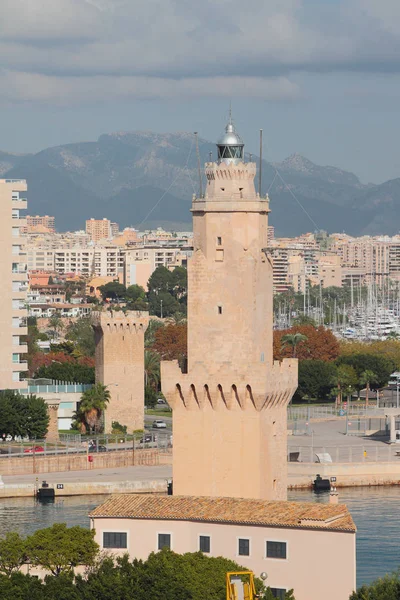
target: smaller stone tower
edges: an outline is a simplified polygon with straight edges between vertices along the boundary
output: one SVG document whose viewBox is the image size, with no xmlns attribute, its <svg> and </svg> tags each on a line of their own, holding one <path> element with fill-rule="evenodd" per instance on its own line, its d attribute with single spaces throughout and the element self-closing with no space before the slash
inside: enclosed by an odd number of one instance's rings
<svg viewBox="0 0 400 600">
<path fill-rule="evenodd" d="M 117 421 L 122 425 L 126 425 L 129 432 L 144 428 L 144 334 L 147 328 L 149 319 L 147 312 L 132 311 L 125 314 L 121 311 L 92 312 L 92 325 L 94 329 L 96 346 L 95 357 L 96 382 L 100 382 L 109 387 L 111 398 L 110 402 L 105 413 L 105 432 L 110 434 L 112 427 L 112 422 Z"/>
</svg>

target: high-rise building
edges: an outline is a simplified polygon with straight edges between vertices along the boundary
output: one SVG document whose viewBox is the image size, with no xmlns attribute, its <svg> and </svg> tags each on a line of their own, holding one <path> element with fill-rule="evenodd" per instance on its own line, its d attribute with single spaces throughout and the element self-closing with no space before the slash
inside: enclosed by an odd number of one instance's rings
<svg viewBox="0 0 400 600">
<path fill-rule="evenodd" d="M 230 122 L 223 137 L 218 144 L 218 162 L 206 164 L 206 195 L 192 199 L 194 243 L 193 256 L 188 262 L 188 368 L 181 370 L 176 362 L 162 362 L 162 390 L 173 410 L 174 449 L 173 462 L 174 495 L 262 498 L 272 500 L 287 499 L 287 461 L 287 406 L 297 386 L 297 361 L 291 358 L 277 363 L 273 359 L 273 285 L 272 262 L 267 250 L 269 198 L 256 194 L 254 183 L 256 164 L 243 162 L 243 143 Z"/>
<path fill-rule="evenodd" d="M 0 179 L 0 221 L 1 225 L 0 242 L 0 276 L 2 283 L 0 320 L 0 389 L 20 389 L 26 387 L 21 378 L 21 372 L 27 371 L 27 363 L 22 357 L 27 351 L 27 346 L 21 336 L 27 336 L 27 312 L 26 307 L 27 285 L 27 273 L 25 241 L 20 229 L 26 225 L 26 220 L 20 217 L 20 211 L 27 209 L 27 201 L 24 194 L 27 190 L 26 180 L 16 180 Z"/>
<path fill-rule="evenodd" d="M 90 237 L 93 242 L 97 242 L 106 239 L 110 239 L 112 236 L 111 221 L 105 218 L 101 219 L 96 219 L 92 218 L 86 221 L 86 232 Z"/>
<path fill-rule="evenodd" d="M 26 218 L 26 233 L 34 232 L 38 230 L 38 228 L 43 228 L 44 231 L 51 233 L 55 233 L 55 217 L 46 215 L 42 216 L 37 215 L 35 216 L 29 216 L 29 214 Z"/>
</svg>

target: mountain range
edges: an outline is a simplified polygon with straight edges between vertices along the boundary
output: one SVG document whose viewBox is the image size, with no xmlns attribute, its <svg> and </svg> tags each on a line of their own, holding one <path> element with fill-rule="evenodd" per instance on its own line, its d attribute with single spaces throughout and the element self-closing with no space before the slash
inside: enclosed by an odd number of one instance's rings
<svg viewBox="0 0 400 600">
<path fill-rule="evenodd" d="M 158 226 L 178 230 L 191 229 L 191 197 L 199 189 L 196 149 L 193 133 L 119 132 L 100 136 L 96 142 L 82 142 L 47 148 L 35 154 L 17 155 L 0 151 L 0 178 L 27 178 L 29 214 L 54 215 L 58 231 L 82 229 L 87 218 L 108 218 L 119 223 L 120 227 L 133 226 L 144 230 Z M 268 191 L 271 201 L 270 224 L 275 225 L 276 236 L 292 236 L 322 228 L 330 233 L 344 231 L 350 235 L 383 234 L 393 235 L 400 230 L 400 177 L 381 184 L 362 184 L 354 174 L 331 166 L 318 166 L 297 153 L 279 163 L 263 162 L 263 193 Z M 208 161 L 211 153 L 216 156 L 215 144 L 199 139 L 201 164 Z"/>
</svg>

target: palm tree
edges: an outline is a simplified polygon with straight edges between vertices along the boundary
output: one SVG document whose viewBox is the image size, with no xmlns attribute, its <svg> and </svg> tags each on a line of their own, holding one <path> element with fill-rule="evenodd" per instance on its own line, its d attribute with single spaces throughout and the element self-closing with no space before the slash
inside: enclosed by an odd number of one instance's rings
<svg viewBox="0 0 400 600">
<path fill-rule="evenodd" d="M 284 347 L 288 346 L 292 347 L 292 357 L 294 358 L 296 357 L 296 353 L 297 347 L 300 343 L 305 342 L 308 338 L 304 335 L 300 333 L 295 333 L 293 334 L 286 334 L 282 337 L 281 341 L 282 343 L 282 347 Z"/>
<path fill-rule="evenodd" d="M 341 403 L 343 399 L 343 393 L 350 397 L 357 383 L 357 375 L 355 370 L 352 366 L 345 364 L 341 364 L 337 369 L 336 379 L 337 389 L 338 394 L 337 397 L 337 403 Z"/>
<path fill-rule="evenodd" d="M 155 334 L 158 329 L 165 326 L 163 322 L 159 321 L 156 319 L 150 319 L 147 329 L 145 333 L 145 347 L 147 348 L 151 347 L 154 343 L 155 339 Z"/>
<path fill-rule="evenodd" d="M 111 396 L 109 391 L 106 386 L 100 383 L 96 383 L 93 387 L 83 392 L 79 408 L 77 412 L 80 415 L 80 419 L 76 419 L 78 422 L 83 419 L 91 432 L 94 430 L 98 429 L 102 414 L 106 408 Z"/>
<path fill-rule="evenodd" d="M 49 327 L 52 332 L 53 341 L 58 337 L 58 333 L 62 331 L 64 328 L 64 324 L 62 319 L 59 313 L 57 312 L 56 312 L 49 318 L 48 323 Z"/>
<path fill-rule="evenodd" d="M 371 383 L 375 383 L 377 379 L 377 378 L 376 374 L 372 371 L 367 369 L 361 374 L 359 382 L 362 385 L 366 387 L 366 408 L 368 405 L 370 387 Z"/>
<path fill-rule="evenodd" d="M 146 350 L 144 357 L 144 368 L 145 382 L 145 386 L 151 386 L 155 391 L 158 387 L 160 380 L 160 359 L 158 354 L 150 350 Z"/>
</svg>

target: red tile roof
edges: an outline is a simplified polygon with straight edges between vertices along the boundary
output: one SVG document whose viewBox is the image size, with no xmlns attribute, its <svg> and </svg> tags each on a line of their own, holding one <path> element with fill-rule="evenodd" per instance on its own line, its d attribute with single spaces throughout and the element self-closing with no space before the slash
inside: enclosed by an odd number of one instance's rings
<svg viewBox="0 0 400 600">
<path fill-rule="evenodd" d="M 281 501 L 274 502 L 263 500 L 235 498 L 172 496 L 122 494 L 114 496 L 91 512 L 90 517 L 95 518 L 123 518 L 214 522 L 230 524 L 239 524 L 261 526 L 333 530 L 337 531 L 356 532 L 356 527 L 345 504 L 302 503 Z"/>
</svg>

